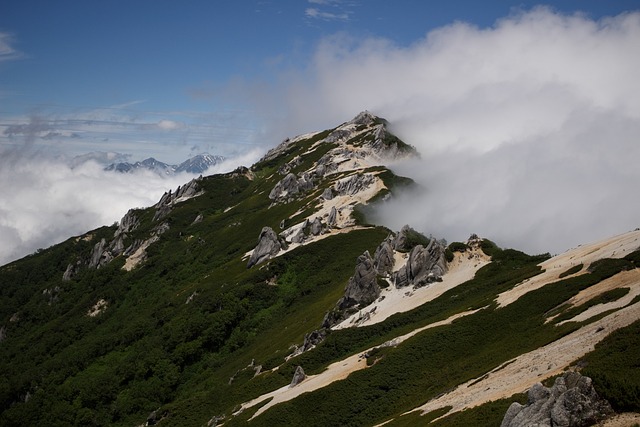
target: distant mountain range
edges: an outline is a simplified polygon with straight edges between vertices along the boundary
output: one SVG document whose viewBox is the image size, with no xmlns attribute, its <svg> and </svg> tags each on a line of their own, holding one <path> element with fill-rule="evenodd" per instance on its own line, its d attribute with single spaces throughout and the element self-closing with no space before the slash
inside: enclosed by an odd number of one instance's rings
<svg viewBox="0 0 640 427">
<path fill-rule="evenodd" d="M 104 171 L 112 171 L 124 173 L 130 173 L 142 170 L 147 170 L 152 171 L 162 176 L 170 176 L 179 173 L 184 172 L 192 174 L 201 174 L 207 171 L 210 167 L 220 163 L 226 160 L 224 156 L 216 155 L 211 155 L 207 153 L 199 154 L 186 160 L 178 165 L 171 165 L 160 161 L 152 157 L 132 163 L 128 161 L 132 155 L 113 152 L 93 152 L 77 156 L 70 160 L 69 164 L 71 168 L 75 168 L 89 161 L 92 161 L 104 166 Z"/>
<path fill-rule="evenodd" d="M 112 163 L 105 167 L 105 171 L 114 171 L 124 173 L 129 173 L 141 170 L 149 170 L 161 175 L 172 175 L 178 173 L 184 172 L 192 174 L 201 174 L 211 167 L 225 160 L 224 156 L 206 154 L 200 154 L 186 160 L 178 165 L 170 165 L 157 160 L 152 157 L 146 159 L 135 163 L 125 162 Z"/>
</svg>

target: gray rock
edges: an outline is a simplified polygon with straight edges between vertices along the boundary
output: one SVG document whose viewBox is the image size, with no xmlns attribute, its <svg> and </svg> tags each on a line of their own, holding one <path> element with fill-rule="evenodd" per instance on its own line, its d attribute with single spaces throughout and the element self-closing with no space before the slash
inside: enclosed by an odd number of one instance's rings
<svg viewBox="0 0 640 427">
<path fill-rule="evenodd" d="M 176 203 L 196 196 L 200 194 L 200 187 L 199 182 L 202 178 L 202 176 L 197 177 L 182 186 L 178 187 L 175 192 L 169 191 L 164 193 L 159 202 L 154 205 L 156 212 L 154 215 L 153 221 L 157 221 L 167 216 L 171 211 L 172 206 Z"/>
<path fill-rule="evenodd" d="M 290 387 L 293 387 L 297 385 L 306 379 L 306 376 L 302 367 L 298 365 L 295 371 L 291 382 Z"/>
<path fill-rule="evenodd" d="M 335 227 L 337 224 L 337 210 L 335 206 L 333 206 L 329 214 L 327 222 L 330 227 Z"/>
<path fill-rule="evenodd" d="M 288 173 L 283 179 L 279 181 L 271 191 L 269 195 L 269 199 L 276 201 L 285 199 L 290 196 L 294 196 L 300 193 L 300 186 L 297 177 L 292 173 Z"/>
<path fill-rule="evenodd" d="M 114 235 L 115 238 L 135 230 L 140 226 L 140 222 L 136 215 L 134 210 L 130 209 L 122 218 Z"/>
<path fill-rule="evenodd" d="M 275 256 L 283 247 L 274 230 L 269 227 L 264 227 L 260 234 L 258 244 L 251 255 L 247 267 L 250 268 L 255 265 L 259 264 Z"/>
<path fill-rule="evenodd" d="M 74 264 L 72 263 L 68 264 L 67 268 L 63 274 L 63 276 L 62 280 L 64 281 L 68 281 L 72 279 L 79 271 L 82 266 L 82 262 L 83 261 L 79 260 Z"/>
<path fill-rule="evenodd" d="M 330 200 L 334 198 L 333 192 L 332 192 L 331 188 L 326 188 L 323 192 L 321 196 L 324 200 Z"/>
<path fill-rule="evenodd" d="M 107 250 L 107 242 L 103 237 L 100 242 L 96 243 L 91 254 L 89 264 L 89 268 L 95 268 L 97 269 L 109 263 L 113 259 L 113 255 Z"/>
<path fill-rule="evenodd" d="M 432 238 L 427 246 L 418 245 L 413 248 L 410 253 L 406 264 L 395 273 L 392 277 L 396 287 L 399 288 L 410 285 L 421 286 L 441 279 L 447 270 L 447 265 L 445 255 L 445 247 L 439 242 L 436 239 Z"/>
<path fill-rule="evenodd" d="M 318 329 L 320 330 L 315 330 L 310 333 L 306 334 L 304 338 L 303 344 L 300 349 L 301 349 L 301 353 L 309 350 L 313 348 L 323 341 L 326 336 L 326 329 Z"/>
<path fill-rule="evenodd" d="M 7 335 L 6 330 L 6 326 L 2 325 L 4 326 L 0 327 L 0 342 L 4 341 L 5 340 Z"/>
<path fill-rule="evenodd" d="M 515 402 L 508 408 L 500 427 L 528 427 L 532 426 L 567 427 L 584 427 L 592 425 L 612 414 L 612 408 L 606 400 L 600 398 L 593 387 L 591 379 L 576 372 L 567 372 L 561 377 L 556 378 L 554 385 L 550 388 L 544 387 L 540 382 L 531 387 L 528 393 L 528 405 L 521 405 Z"/>
<path fill-rule="evenodd" d="M 311 222 L 311 227 L 310 231 L 313 236 L 317 236 L 322 233 L 323 229 L 323 225 L 322 221 L 320 217 L 316 217 L 312 223 Z"/>
<path fill-rule="evenodd" d="M 415 233 L 415 234 L 420 234 L 407 225 L 404 225 L 398 233 L 393 241 L 393 246 L 394 250 L 401 252 L 409 252 L 412 248 L 409 239 L 409 235 Z"/>
<path fill-rule="evenodd" d="M 289 237 L 289 241 L 292 243 L 302 243 L 306 240 L 306 236 L 305 231 L 308 226 L 308 220 L 305 220 L 301 227 L 299 227 L 297 231 L 293 235 Z"/>
<path fill-rule="evenodd" d="M 374 266 L 378 274 L 388 274 L 392 271 L 395 261 L 394 256 L 393 243 L 392 245 L 393 239 L 391 235 L 381 243 L 376 250 L 374 254 Z"/>
<path fill-rule="evenodd" d="M 342 195 L 354 195 L 364 190 L 374 183 L 375 177 L 371 174 L 361 174 L 357 173 L 346 178 L 340 180 L 334 185 L 334 189 L 337 194 Z"/>
<path fill-rule="evenodd" d="M 204 218 L 202 213 L 199 213 L 192 223 L 190 224 L 193 225 L 197 224 L 201 222 L 202 222 Z"/>
<path fill-rule="evenodd" d="M 377 272 L 372 259 L 368 251 L 365 251 L 365 253 L 358 257 L 354 275 L 350 278 L 345 290 L 345 294 L 337 305 L 341 310 L 358 305 L 365 306 L 376 300 L 380 296 L 381 290 L 377 282 Z"/>
</svg>

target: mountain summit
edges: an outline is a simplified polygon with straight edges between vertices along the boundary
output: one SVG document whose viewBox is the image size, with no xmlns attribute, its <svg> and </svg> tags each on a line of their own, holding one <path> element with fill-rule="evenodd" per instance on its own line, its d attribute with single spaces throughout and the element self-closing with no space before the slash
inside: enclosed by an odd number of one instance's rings
<svg viewBox="0 0 640 427">
<path fill-rule="evenodd" d="M 394 231 L 371 223 L 367 214 L 379 204 L 392 202 L 394 193 L 413 187 L 412 179 L 398 176 L 386 166 L 418 153 L 390 132 L 388 122 L 366 111 L 334 128 L 286 139 L 249 168 L 243 166 L 230 173 L 198 177 L 163 195 L 153 207 L 130 209 L 117 224 L 92 230 L 0 268 L 0 425 L 93 425 L 240 426 L 412 425 L 459 426 L 589 425 L 616 412 L 639 411 L 637 361 L 640 357 L 640 230 L 582 246 L 554 257 L 500 248 L 489 240 L 473 234 L 466 242 L 449 242 L 409 226 Z"/>
</svg>

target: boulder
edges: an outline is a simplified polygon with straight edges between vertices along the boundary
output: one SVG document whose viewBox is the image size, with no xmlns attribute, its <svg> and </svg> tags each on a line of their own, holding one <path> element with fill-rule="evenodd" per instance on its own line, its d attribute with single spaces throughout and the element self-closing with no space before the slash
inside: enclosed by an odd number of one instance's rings
<svg viewBox="0 0 640 427">
<path fill-rule="evenodd" d="M 525 406 L 515 402 L 508 408 L 500 427 L 548 426 L 569 427 L 583 427 L 590 426 L 605 418 L 613 413 L 611 406 L 606 400 L 600 398 L 593 387 L 591 379 L 576 372 L 567 372 L 562 376 L 557 378 L 551 388 L 544 387 L 540 382 L 531 387 L 528 393 L 528 401 Z"/>
<path fill-rule="evenodd" d="M 322 233 L 323 229 L 323 226 L 322 221 L 320 217 L 316 217 L 313 222 L 312 222 L 310 227 L 310 231 L 313 236 L 317 236 Z"/>
<path fill-rule="evenodd" d="M 298 365 L 295 371 L 291 382 L 290 387 L 293 387 L 297 385 L 306 379 L 306 376 L 302 367 Z"/>
<path fill-rule="evenodd" d="M 326 188 L 323 192 L 321 196 L 324 200 L 330 200 L 334 198 L 331 188 Z"/>
<path fill-rule="evenodd" d="M 253 266 L 261 263 L 275 256 L 283 247 L 277 235 L 271 227 L 264 227 L 260 234 L 258 244 L 252 253 L 248 262 L 247 268 L 251 268 Z"/>
<path fill-rule="evenodd" d="M 377 282 L 377 272 L 372 258 L 367 250 L 365 253 L 359 256 L 356 263 L 355 273 L 349 280 L 345 290 L 345 294 L 339 302 L 338 307 L 342 310 L 356 305 L 365 306 L 376 300 L 380 296 L 381 290 Z"/>
</svg>

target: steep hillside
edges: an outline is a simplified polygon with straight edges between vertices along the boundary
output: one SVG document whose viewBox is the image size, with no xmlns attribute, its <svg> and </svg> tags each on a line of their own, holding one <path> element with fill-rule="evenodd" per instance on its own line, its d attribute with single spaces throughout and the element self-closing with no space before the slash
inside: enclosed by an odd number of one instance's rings
<svg viewBox="0 0 640 427">
<path fill-rule="evenodd" d="M 552 258 L 547 254 L 531 256 L 512 249 L 501 249 L 488 240 L 473 236 L 466 242 L 447 243 L 412 229 L 392 230 L 367 223 L 367 209 L 392 197 L 394 190 L 413 185 L 410 179 L 397 176 L 383 165 L 418 153 L 389 132 L 385 121 L 366 112 L 333 129 L 286 139 L 251 168 L 199 178 L 165 194 L 153 207 L 131 209 L 118 224 L 94 230 L 0 268 L 0 425 L 226 425 L 420 425 L 443 416 L 433 425 L 499 425 L 508 407 L 536 383 L 576 366 L 591 375 L 597 388 L 618 411 L 639 411 L 640 309 L 640 230 L 582 247 Z"/>
</svg>

